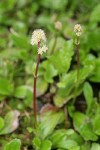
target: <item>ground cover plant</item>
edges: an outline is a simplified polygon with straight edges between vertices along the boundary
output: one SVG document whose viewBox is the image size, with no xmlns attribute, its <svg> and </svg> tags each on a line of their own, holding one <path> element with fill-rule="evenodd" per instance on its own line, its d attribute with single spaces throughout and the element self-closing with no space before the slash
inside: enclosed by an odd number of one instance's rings
<svg viewBox="0 0 100 150">
<path fill-rule="evenodd" d="M 0 3 L 0 150 L 100 150 L 100 40 L 100 5 L 99 0 L 79 0 L 75 1 L 69 0 L 26 0 L 1 0 Z M 37 30 L 39 35 L 34 36 L 34 34 Z M 37 61 L 38 59 L 38 71 L 36 71 Z M 39 36 L 38 40 L 33 40 Z M 39 37 L 44 34 L 44 37 Z"/>
</svg>

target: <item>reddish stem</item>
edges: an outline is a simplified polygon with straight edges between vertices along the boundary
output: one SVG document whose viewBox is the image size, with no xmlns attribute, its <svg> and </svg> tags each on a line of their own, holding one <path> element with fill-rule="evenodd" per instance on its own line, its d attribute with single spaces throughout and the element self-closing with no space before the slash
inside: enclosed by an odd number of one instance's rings
<svg viewBox="0 0 100 150">
<path fill-rule="evenodd" d="M 75 42 L 76 47 L 75 52 L 76 52 L 77 62 L 77 79 L 75 83 L 75 90 L 74 95 L 73 104 L 74 104 L 76 99 L 76 95 L 78 84 L 79 79 L 80 67 L 80 60 L 79 47 L 79 39 L 80 38 L 76 37 L 76 44 Z"/>
<path fill-rule="evenodd" d="M 36 84 L 37 78 L 38 68 L 40 61 L 40 54 L 38 54 L 38 57 L 35 71 L 34 77 L 34 81 L 33 94 L 33 106 L 34 120 L 34 126 L 36 129 L 37 125 L 37 109 L 36 96 Z M 38 44 L 38 50 L 40 46 L 40 41 Z"/>
<path fill-rule="evenodd" d="M 76 51 L 77 55 L 77 82 L 79 78 L 80 65 L 80 59 L 79 52 L 79 48 L 77 44 L 76 48 L 77 46 L 77 53 Z"/>
<path fill-rule="evenodd" d="M 79 50 L 79 39 L 80 38 L 76 37 L 76 50 L 77 62 L 77 82 L 79 78 L 80 65 L 80 61 Z"/>
</svg>

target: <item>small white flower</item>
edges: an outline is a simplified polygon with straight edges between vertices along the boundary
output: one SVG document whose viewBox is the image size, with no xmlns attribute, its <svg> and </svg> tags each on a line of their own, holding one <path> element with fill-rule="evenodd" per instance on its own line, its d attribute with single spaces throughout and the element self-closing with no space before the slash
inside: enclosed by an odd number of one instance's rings
<svg viewBox="0 0 100 150">
<path fill-rule="evenodd" d="M 37 44 L 41 41 L 46 42 L 46 37 L 44 31 L 41 29 L 37 29 L 33 31 L 35 32 L 32 33 L 31 44 L 32 45 L 39 45 Z"/>
<path fill-rule="evenodd" d="M 74 27 L 74 31 L 78 37 L 79 36 L 82 34 L 82 28 L 80 24 L 76 24 Z"/>
<path fill-rule="evenodd" d="M 61 30 L 62 28 L 62 23 L 60 21 L 56 21 L 58 22 L 55 22 L 55 27 L 57 30 Z"/>
<path fill-rule="evenodd" d="M 38 54 L 42 55 L 44 53 L 42 52 L 46 52 L 48 49 L 46 45 L 44 45 L 38 49 Z"/>
</svg>

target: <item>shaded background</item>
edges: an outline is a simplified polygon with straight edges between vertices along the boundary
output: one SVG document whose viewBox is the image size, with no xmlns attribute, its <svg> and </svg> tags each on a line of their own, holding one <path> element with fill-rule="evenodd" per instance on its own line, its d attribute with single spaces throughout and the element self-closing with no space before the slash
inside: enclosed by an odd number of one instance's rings
<svg viewBox="0 0 100 150">
<path fill-rule="evenodd" d="M 95 64 L 95 68 L 92 75 L 89 79 L 94 90 L 94 94 L 99 100 L 100 94 L 99 88 L 100 76 L 100 26 L 100 5 L 99 0 L 37 0 L 0 0 L 0 115 L 3 116 L 11 110 L 17 110 L 21 113 L 20 118 L 21 122 L 20 127 L 15 134 L 11 134 L 10 138 L 17 137 L 24 139 L 29 135 L 25 130 L 26 126 L 29 126 L 31 118 L 27 122 L 27 116 L 32 115 L 32 94 L 33 76 L 36 63 L 37 53 L 37 49 L 35 46 L 31 47 L 30 42 L 31 35 L 34 29 L 41 28 L 46 32 L 47 40 L 47 44 L 49 48 L 47 54 L 44 54 L 41 59 L 41 64 L 39 70 L 40 77 L 39 77 L 37 85 L 37 96 L 39 100 L 38 104 L 40 108 L 44 103 L 50 102 L 52 98 L 52 93 L 56 92 L 55 84 L 58 80 L 58 76 L 57 72 L 54 67 L 44 63 L 43 62 L 48 59 L 48 57 L 60 49 L 65 42 L 73 37 L 73 29 L 75 24 L 80 23 L 83 29 L 83 33 L 81 37 L 80 51 L 81 65 L 88 63 Z M 7 133 L 7 137 L 6 134 L 3 139 L 1 137 L 0 142 L 1 144 L 8 140 L 9 137 Z M 76 58 L 74 57 L 71 65 L 73 70 L 76 66 Z M 61 28 L 57 29 L 57 24 L 59 20 Z M 15 127 L 11 132 L 15 130 L 18 127 Z M 29 139 L 27 137 L 27 143 L 29 143 Z M 85 60 L 87 57 L 89 61 Z M 22 135 L 24 131 L 26 134 Z M 21 127 L 23 129 L 21 132 Z M 58 27 L 59 28 L 59 22 Z"/>
</svg>

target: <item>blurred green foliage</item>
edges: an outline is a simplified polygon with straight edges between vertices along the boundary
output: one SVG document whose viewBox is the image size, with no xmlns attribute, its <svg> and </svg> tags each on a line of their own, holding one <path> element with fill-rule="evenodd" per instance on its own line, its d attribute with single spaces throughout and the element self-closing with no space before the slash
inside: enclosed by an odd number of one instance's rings
<svg viewBox="0 0 100 150">
<path fill-rule="evenodd" d="M 99 140 L 100 132 L 100 80 L 100 26 L 100 5 L 99 0 L 76 0 L 27 0 L 0 0 L 0 136 L 0 146 L 5 150 L 11 150 L 16 144 L 16 150 L 20 150 L 20 142 L 17 138 L 21 139 L 22 143 L 22 149 L 33 149 L 34 146 L 36 150 L 49 150 L 53 149 L 62 150 L 99 150 L 100 148 Z M 33 139 L 33 119 L 32 105 L 33 77 L 35 69 L 37 57 L 37 47 L 30 46 L 30 41 L 33 30 L 39 28 L 43 29 L 46 33 L 47 38 L 48 52 L 41 57 L 41 62 L 39 68 L 39 73 L 37 83 L 37 98 L 38 112 L 41 112 L 41 108 L 46 111 L 45 115 L 40 115 L 41 121 L 38 136 Z M 79 79 L 76 94 L 77 98 L 74 104 L 73 101 L 76 86 L 77 70 L 77 63 L 73 41 L 73 29 L 75 24 L 79 23 L 82 25 L 83 31 L 80 41 L 80 61 L 81 65 Z M 67 130 L 65 129 L 66 115 L 64 113 L 65 108 L 68 114 L 67 119 Z M 56 26 L 58 21 L 60 21 L 62 25 L 61 29 L 58 30 Z M 25 129 L 28 128 L 32 129 L 32 133 Z M 16 109 L 20 115 L 15 115 Z M 51 106 L 45 105 L 47 102 Z"/>
</svg>

